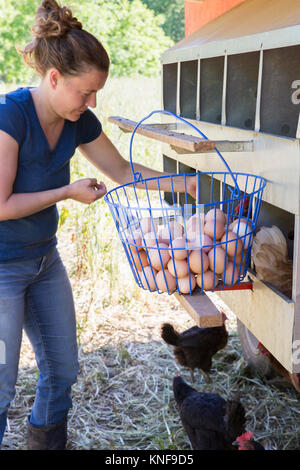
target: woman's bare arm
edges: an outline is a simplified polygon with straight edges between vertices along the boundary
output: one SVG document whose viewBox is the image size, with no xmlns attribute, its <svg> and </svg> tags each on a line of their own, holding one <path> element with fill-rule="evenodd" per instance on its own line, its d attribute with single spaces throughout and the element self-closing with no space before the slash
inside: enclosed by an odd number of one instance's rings
<svg viewBox="0 0 300 470">
<path fill-rule="evenodd" d="M 95 178 L 86 178 L 56 189 L 30 193 L 13 193 L 13 185 L 17 173 L 18 157 L 18 143 L 8 134 L 0 129 L 0 221 L 25 217 L 31 215 L 51 206 L 60 201 L 70 198 L 85 203 L 90 204 L 104 195 L 106 191 L 105 185 L 102 183 L 98 184 Z"/>
<path fill-rule="evenodd" d="M 81 145 L 79 149 L 83 155 L 103 173 L 112 180 L 120 184 L 128 183 L 133 180 L 130 162 L 124 159 L 103 131 L 102 131 L 99 137 L 93 141 L 89 143 Z M 147 182 L 147 188 L 154 190 L 160 189 L 164 191 L 171 191 L 171 187 L 170 178 L 161 178 L 159 181 L 159 189 L 157 182 L 157 177 L 168 176 L 171 174 L 157 171 L 138 163 L 133 163 L 134 172 L 141 172 L 143 179 L 156 178 Z M 192 176 L 186 178 L 182 177 L 177 177 L 173 179 L 173 188 L 175 192 L 184 192 L 186 191 L 194 197 L 196 197 L 196 179 Z M 138 183 L 137 188 L 145 189 L 144 183 Z"/>
</svg>

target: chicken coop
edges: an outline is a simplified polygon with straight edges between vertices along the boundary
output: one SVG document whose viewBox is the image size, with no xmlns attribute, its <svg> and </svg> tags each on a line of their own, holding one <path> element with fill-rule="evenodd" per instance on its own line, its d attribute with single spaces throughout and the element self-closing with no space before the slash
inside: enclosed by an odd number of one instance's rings
<svg viewBox="0 0 300 470">
<path fill-rule="evenodd" d="M 245 281 L 234 287 L 214 292 L 237 317 L 239 334 L 245 358 L 258 368 L 268 367 L 258 349 L 258 343 L 262 343 L 281 365 L 291 373 L 300 373 L 300 270 L 299 257 L 300 241 L 299 212 L 300 190 L 300 150 L 299 146 L 300 130 L 300 3 L 293 0 L 247 0 L 204 26 L 169 49 L 162 56 L 162 108 L 186 119 L 208 136 L 211 147 L 198 145 L 200 137 L 182 122 L 174 121 L 167 115 L 162 115 L 159 123 L 142 125 L 138 131 L 148 137 L 162 141 L 162 150 L 164 171 L 176 174 L 193 172 L 224 171 L 223 164 L 214 151 L 214 147 L 220 151 L 233 171 L 255 174 L 264 178 L 267 182 L 263 195 L 255 232 L 262 227 L 278 227 L 285 237 L 291 266 L 291 290 L 287 292 L 258 276 L 252 259 Z M 209 296 L 196 291 L 191 295 L 174 295 L 199 326 L 219 326 L 222 322 L 221 315 Z M 220 198 L 224 197 L 223 181 L 216 173 L 212 187 L 210 178 L 205 186 L 205 176 L 201 185 L 204 199 L 206 192 L 212 191 Z M 136 123 L 120 118 L 111 118 L 123 130 L 131 131 Z M 187 203 L 178 192 L 175 199 L 179 205 Z M 166 204 L 174 201 L 166 191 L 164 197 Z"/>
</svg>

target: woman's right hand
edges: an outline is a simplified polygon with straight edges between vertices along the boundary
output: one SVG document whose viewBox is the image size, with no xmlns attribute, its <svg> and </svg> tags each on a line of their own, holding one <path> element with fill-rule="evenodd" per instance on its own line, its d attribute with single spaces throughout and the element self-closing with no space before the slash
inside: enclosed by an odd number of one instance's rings
<svg viewBox="0 0 300 470">
<path fill-rule="evenodd" d="M 86 178 L 74 182 L 68 185 L 68 197 L 79 202 L 87 204 L 91 204 L 105 195 L 108 190 L 103 182 L 97 183 L 97 179 L 93 178 Z"/>
</svg>

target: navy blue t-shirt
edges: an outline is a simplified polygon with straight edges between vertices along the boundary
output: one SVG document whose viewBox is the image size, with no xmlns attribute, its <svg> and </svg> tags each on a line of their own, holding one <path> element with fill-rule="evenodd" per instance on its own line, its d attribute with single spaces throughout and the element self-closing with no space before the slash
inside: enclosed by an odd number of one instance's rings
<svg viewBox="0 0 300 470">
<path fill-rule="evenodd" d="M 55 148 L 52 152 L 39 121 L 29 87 L 25 87 L 12 91 L 0 99 L 0 129 L 12 136 L 19 143 L 18 168 L 13 187 L 13 193 L 30 193 L 54 189 L 69 184 L 70 180 L 70 160 L 79 145 L 93 141 L 100 135 L 102 128 L 101 124 L 93 112 L 89 109 L 84 112 L 76 122 L 65 120 L 63 129 Z M 23 218 L 0 221 L 0 262 L 28 259 L 43 256 L 57 243 L 56 235 L 59 215 L 55 204 L 43 210 Z"/>
</svg>

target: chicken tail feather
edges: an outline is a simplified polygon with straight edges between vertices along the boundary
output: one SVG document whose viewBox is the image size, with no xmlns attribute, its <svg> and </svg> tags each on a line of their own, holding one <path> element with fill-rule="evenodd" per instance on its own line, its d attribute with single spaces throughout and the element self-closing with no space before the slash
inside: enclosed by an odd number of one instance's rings
<svg viewBox="0 0 300 470">
<path fill-rule="evenodd" d="M 172 325 L 168 323 L 164 323 L 162 326 L 161 331 L 161 336 L 163 340 L 167 343 L 171 345 L 176 346 L 178 345 L 179 335 L 179 333 L 174 329 L 173 325 Z"/>
</svg>

